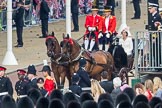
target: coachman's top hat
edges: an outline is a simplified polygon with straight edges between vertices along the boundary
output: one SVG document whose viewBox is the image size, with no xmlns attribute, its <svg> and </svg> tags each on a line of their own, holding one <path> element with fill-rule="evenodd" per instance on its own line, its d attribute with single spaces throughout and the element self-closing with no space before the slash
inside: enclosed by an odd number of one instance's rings
<svg viewBox="0 0 162 108">
<path fill-rule="evenodd" d="M 112 10 L 112 6 L 105 6 L 104 8 L 104 12 L 111 12 Z"/>
<path fill-rule="evenodd" d="M 98 11 L 99 10 L 97 6 L 92 6 L 91 11 Z"/>
<path fill-rule="evenodd" d="M 1 66 L 0 67 L 0 71 L 5 71 L 7 69 L 5 67 Z"/>
<path fill-rule="evenodd" d="M 28 70 L 27 74 L 31 74 L 36 75 L 36 70 L 34 65 L 30 65 L 28 66 Z"/>
<path fill-rule="evenodd" d="M 17 72 L 17 74 L 24 75 L 26 74 L 26 71 L 22 69 L 18 69 Z"/>
</svg>

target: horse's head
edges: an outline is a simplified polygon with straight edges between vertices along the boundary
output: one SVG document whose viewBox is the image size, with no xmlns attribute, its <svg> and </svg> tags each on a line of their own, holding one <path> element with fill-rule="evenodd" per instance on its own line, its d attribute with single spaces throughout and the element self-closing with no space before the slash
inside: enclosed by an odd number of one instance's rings
<svg viewBox="0 0 162 108">
<path fill-rule="evenodd" d="M 70 56 L 72 52 L 72 48 L 74 43 L 73 39 L 68 36 L 70 35 L 68 35 L 65 37 L 64 33 L 63 35 L 63 40 L 60 44 L 60 45 L 62 48 L 62 54 L 66 56 L 70 57 Z"/>
<path fill-rule="evenodd" d="M 54 37 L 54 32 L 51 33 L 53 34 L 48 35 L 45 42 L 47 49 L 47 53 L 48 57 L 53 57 L 56 52 L 56 50 L 59 50 L 57 49 L 56 49 L 58 42 L 55 36 Z"/>
</svg>

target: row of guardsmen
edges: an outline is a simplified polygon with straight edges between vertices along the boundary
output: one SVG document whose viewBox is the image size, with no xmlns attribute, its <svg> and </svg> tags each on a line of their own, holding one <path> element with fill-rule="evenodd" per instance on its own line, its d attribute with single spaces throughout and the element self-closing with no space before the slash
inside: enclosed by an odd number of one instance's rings
<svg viewBox="0 0 162 108">
<path fill-rule="evenodd" d="M 22 69 L 18 69 L 17 71 L 18 79 L 20 79 L 16 82 L 15 86 L 15 90 L 17 94 L 17 101 L 21 98 L 29 96 L 31 92 L 35 90 L 39 90 L 41 94 L 45 97 L 49 96 L 50 94 L 56 87 L 54 80 L 51 76 L 51 70 L 49 66 L 45 64 L 40 72 L 42 72 L 44 77 L 45 77 L 45 80 L 41 77 L 37 79 L 36 76 L 36 70 L 34 65 L 30 65 L 28 66 L 28 70 L 26 73 L 26 71 Z M 3 96 L 8 95 L 13 96 L 13 88 L 11 80 L 5 75 L 5 71 L 8 70 L 4 67 L 0 66 L 0 104 Z"/>
</svg>

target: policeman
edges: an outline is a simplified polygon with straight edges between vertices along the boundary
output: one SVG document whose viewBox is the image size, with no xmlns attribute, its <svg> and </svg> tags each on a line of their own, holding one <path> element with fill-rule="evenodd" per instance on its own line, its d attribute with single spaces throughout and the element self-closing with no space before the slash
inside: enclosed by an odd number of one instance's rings
<svg viewBox="0 0 162 108">
<path fill-rule="evenodd" d="M 5 74 L 6 68 L 1 66 L 0 67 L 0 102 L 1 104 L 2 97 L 5 95 L 9 94 L 11 97 L 13 94 L 13 89 L 12 84 L 9 78 L 5 76 Z"/>
<path fill-rule="evenodd" d="M 23 47 L 23 38 L 22 40 L 23 28 L 24 23 L 23 19 L 24 11 L 23 3 L 24 2 L 20 1 L 18 3 L 17 1 L 17 6 L 15 20 L 16 25 L 17 39 L 17 45 L 14 47 Z"/>
<path fill-rule="evenodd" d="M 85 58 L 80 58 L 79 63 L 79 71 L 78 69 L 77 73 L 79 76 L 80 77 L 79 84 L 78 84 L 81 88 L 86 87 L 91 87 L 91 82 L 87 71 L 85 70 L 86 62 Z"/>
<path fill-rule="evenodd" d="M 25 77 L 26 71 L 22 69 L 18 69 L 17 72 L 17 76 L 18 74 L 19 81 L 16 82 L 15 89 L 17 93 L 18 98 L 16 99 L 19 99 L 27 96 L 27 93 L 29 89 L 28 82 L 29 81 L 25 79 Z"/>
<path fill-rule="evenodd" d="M 36 74 L 36 70 L 34 65 L 29 65 L 28 68 L 27 74 L 29 82 L 30 89 L 33 88 L 34 88 L 38 89 L 37 82 Z"/>
<path fill-rule="evenodd" d="M 86 34 L 84 38 L 84 45 L 86 50 L 93 51 L 91 50 L 96 49 L 98 48 L 94 48 L 95 42 L 97 47 L 98 41 L 98 27 L 101 20 L 100 14 L 99 16 L 98 13 L 98 7 L 96 6 L 92 6 L 92 10 L 91 8 L 92 13 L 91 15 L 87 15 L 86 18 L 85 25 L 86 31 L 85 35 Z M 90 47 L 88 47 L 89 45 L 90 42 Z"/>
<path fill-rule="evenodd" d="M 115 33 L 116 27 L 116 17 L 111 15 L 111 6 L 105 6 L 104 11 L 104 16 L 102 17 L 102 21 L 100 22 L 99 29 L 99 36 L 98 34 L 99 42 L 99 49 L 101 50 L 105 49 L 103 50 L 108 51 L 108 49 L 111 44 L 113 40 L 113 34 Z"/>
<path fill-rule="evenodd" d="M 151 66 L 159 67 L 161 63 L 161 38 L 159 33 L 154 33 L 152 32 L 150 36 L 150 53 L 152 58 L 151 59 Z M 151 31 L 157 31 L 159 26 L 160 25 L 156 22 L 161 22 L 161 18 L 157 10 L 158 9 L 158 5 L 153 3 L 149 3 L 149 11 L 152 15 L 151 20 L 151 22 L 149 26 Z M 161 69 L 157 69 L 157 71 L 161 71 Z"/>
</svg>

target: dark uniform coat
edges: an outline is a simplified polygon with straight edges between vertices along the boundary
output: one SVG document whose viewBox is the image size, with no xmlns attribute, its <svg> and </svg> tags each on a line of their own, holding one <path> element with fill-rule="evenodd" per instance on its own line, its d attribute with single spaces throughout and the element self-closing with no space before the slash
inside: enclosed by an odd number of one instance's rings
<svg viewBox="0 0 162 108">
<path fill-rule="evenodd" d="M 90 79 L 88 74 L 85 70 L 84 68 L 80 67 L 78 71 L 77 72 L 78 76 L 79 74 L 80 80 L 78 85 L 82 88 L 85 87 L 91 87 L 91 84 Z"/>
<path fill-rule="evenodd" d="M 21 5 L 21 7 L 18 7 L 16 11 L 15 19 L 16 27 L 17 37 L 17 41 L 18 45 L 23 45 L 23 41 L 22 36 L 24 23 L 23 18 L 24 13 L 24 9 Z"/>
<path fill-rule="evenodd" d="M 35 77 L 32 81 L 30 80 L 29 79 L 28 86 L 29 84 L 29 89 L 33 88 L 38 89 L 37 80 Z"/>
<path fill-rule="evenodd" d="M 78 95 L 80 95 L 82 92 L 82 90 L 80 86 L 74 83 L 69 87 L 69 88 L 72 92 Z"/>
<path fill-rule="evenodd" d="M 27 95 L 27 92 L 29 89 L 28 81 L 24 79 L 17 81 L 15 85 L 15 89 L 17 93 L 18 96 L 23 95 Z"/>
</svg>

